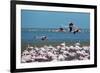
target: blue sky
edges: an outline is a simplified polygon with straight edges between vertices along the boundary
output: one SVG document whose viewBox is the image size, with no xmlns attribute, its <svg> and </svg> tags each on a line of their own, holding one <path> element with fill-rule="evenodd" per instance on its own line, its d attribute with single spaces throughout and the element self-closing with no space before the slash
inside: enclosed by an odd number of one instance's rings
<svg viewBox="0 0 100 73">
<path fill-rule="evenodd" d="M 89 28 L 90 26 L 90 14 L 89 13 L 85 13 L 71 12 L 59 12 L 45 11 L 31 10 L 21 10 L 21 27 L 24 28 L 56 28 L 69 26 L 67 25 L 71 22 L 72 22 L 77 26 L 80 28 Z"/>
</svg>

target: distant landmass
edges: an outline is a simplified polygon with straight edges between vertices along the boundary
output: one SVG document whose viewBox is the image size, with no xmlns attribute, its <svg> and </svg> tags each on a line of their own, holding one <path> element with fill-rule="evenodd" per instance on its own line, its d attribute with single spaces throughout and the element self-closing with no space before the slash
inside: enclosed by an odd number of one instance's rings
<svg viewBox="0 0 100 73">
<path fill-rule="evenodd" d="M 48 32 L 57 30 L 59 28 L 21 28 L 21 31 L 48 31 Z M 84 28 L 80 28 L 81 30 L 81 32 L 90 32 L 90 29 Z M 65 29 L 67 33 L 68 31 L 68 29 L 64 28 L 64 31 Z"/>
</svg>

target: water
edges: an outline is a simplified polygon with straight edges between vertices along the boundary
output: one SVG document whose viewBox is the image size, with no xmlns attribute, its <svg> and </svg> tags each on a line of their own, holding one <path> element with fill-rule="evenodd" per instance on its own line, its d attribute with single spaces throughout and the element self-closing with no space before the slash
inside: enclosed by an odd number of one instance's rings
<svg viewBox="0 0 100 73">
<path fill-rule="evenodd" d="M 45 36 L 49 39 L 46 41 L 56 42 L 54 41 L 58 42 L 71 41 L 82 41 L 80 42 L 85 41 L 89 41 L 90 39 L 90 32 L 82 32 L 74 34 L 69 32 L 52 32 L 45 30 L 46 31 L 40 30 L 37 31 L 37 30 L 32 31 L 24 30 L 21 32 L 21 38 L 22 42 L 32 43 L 39 42 L 37 43 L 42 42 L 41 38 L 40 40 L 39 37 L 44 36 Z"/>
</svg>

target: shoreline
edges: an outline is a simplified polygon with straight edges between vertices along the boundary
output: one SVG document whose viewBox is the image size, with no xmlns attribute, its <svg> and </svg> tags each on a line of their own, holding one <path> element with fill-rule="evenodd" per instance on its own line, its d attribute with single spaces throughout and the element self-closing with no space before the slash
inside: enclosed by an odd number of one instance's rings
<svg viewBox="0 0 100 73">
<path fill-rule="evenodd" d="M 39 47 L 43 47 L 44 45 L 48 46 L 51 45 L 55 47 L 63 42 L 61 41 L 62 42 L 53 41 L 49 42 L 51 41 L 40 41 L 36 42 L 33 42 L 29 43 L 25 42 L 21 42 L 21 50 L 23 51 L 26 46 L 27 48 L 28 44 L 35 47 L 35 46 Z M 74 46 L 75 43 L 78 43 L 76 41 L 72 42 L 74 41 L 70 42 L 72 41 L 65 41 L 65 44 L 68 46 Z M 80 46 L 90 46 L 90 42 L 88 41 L 82 41 L 84 42 L 79 42 L 80 44 Z"/>
</svg>

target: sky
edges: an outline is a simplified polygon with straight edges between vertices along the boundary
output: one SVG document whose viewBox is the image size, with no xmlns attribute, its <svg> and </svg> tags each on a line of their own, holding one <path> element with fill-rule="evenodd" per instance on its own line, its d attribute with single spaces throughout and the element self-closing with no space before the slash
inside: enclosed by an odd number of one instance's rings
<svg viewBox="0 0 100 73">
<path fill-rule="evenodd" d="M 32 10 L 21 10 L 21 27 L 24 28 L 56 28 L 63 27 L 67 27 L 70 22 L 74 23 L 77 27 L 82 28 L 89 28 L 90 26 L 90 14 L 89 13 L 75 12 L 62 12 L 50 11 L 46 11 Z"/>
</svg>

